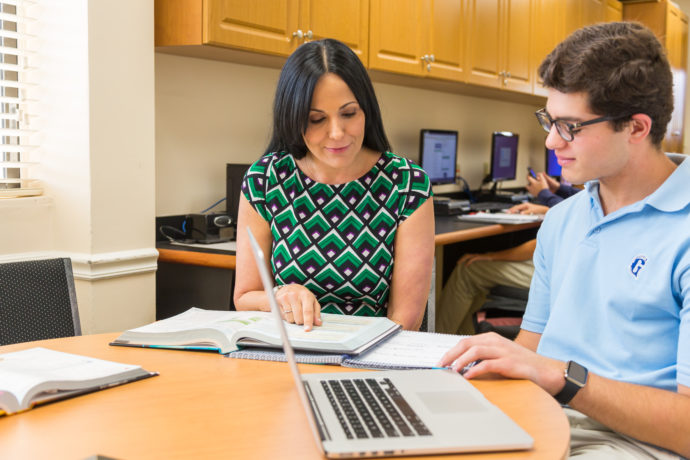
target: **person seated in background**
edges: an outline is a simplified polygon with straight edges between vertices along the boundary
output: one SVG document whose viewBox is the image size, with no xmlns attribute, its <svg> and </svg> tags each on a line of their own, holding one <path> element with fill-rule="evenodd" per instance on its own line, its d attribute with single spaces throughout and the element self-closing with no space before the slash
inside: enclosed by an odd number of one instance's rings
<svg viewBox="0 0 690 460">
<path fill-rule="evenodd" d="M 532 259 L 537 240 L 533 239 L 518 246 L 499 251 L 482 253 L 466 253 L 458 261 L 442 291 L 436 314 L 436 332 L 463 335 L 476 334 L 474 316 L 484 304 L 489 290 L 499 285 L 528 289 L 534 272 Z M 521 203 L 507 210 L 508 213 L 539 214 L 544 215 L 549 208 L 578 192 L 577 188 L 562 185 L 544 173 L 537 173 L 538 181 L 528 175 L 528 191 L 531 184 L 548 184 L 546 190 L 549 195 L 546 206 L 532 203 Z M 553 193 L 548 190 L 552 184 L 556 185 Z"/>
<path fill-rule="evenodd" d="M 324 39 L 303 44 L 288 58 L 281 72 L 274 100 L 272 138 L 264 154 L 248 170 L 243 181 L 238 216 L 236 282 L 234 300 L 237 310 L 271 310 L 252 256 L 246 227 L 250 228 L 264 252 L 270 255 L 270 268 L 275 278 L 276 298 L 286 321 L 304 325 L 306 331 L 321 323 L 320 312 L 350 315 L 386 316 L 409 330 L 417 330 L 421 324 L 430 287 L 434 249 L 434 220 L 430 181 L 425 172 L 414 163 L 392 153 L 382 122 L 378 103 L 367 71 L 352 50 L 338 40 Z"/>
<path fill-rule="evenodd" d="M 461 339 L 437 364 L 459 371 L 470 363 L 477 363 L 463 374 L 469 380 L 486 374 L 533 381 L 560 402 L 570 423 L 570 454 L 572 458 L 659 459 L 690 457 L 690 187 L 690 161 L 686 155 L 666 155 L 661 147 L 673 109 L 673 77 L 666 53 L 652 31 L 637 22 L 615 22 L 592 25 L 573 32 L 548 55 L 538 69 L 548 93 L 546 107 L 536 112 L 537 119 L 548 134 L 545 147 L 554 150 L 566 181 L 585 184 L 585 190 L 549 210 L 539 230 L 534 258 L 535 270 L 519 335 L 513 342 L 491 332 Z"/>
<path fill-rule="evenodd" d="M 528 175 L 526 188 L 529 194 L 535 197 L 536 201 L 540 204 L 551 207 L 557 204 L 565 198 L 571 196 L 580 191 L 580 189 L 572 186 L 560 183 L 555 178 L 548 176 L 544 171 L 536 174 L 536 179 Z"/>
<path fill-rule="evenodd" d="M 468 335 L 475 334 L 474 315 L 482 306 L 490 289 L 498 285 L 528 288 L 534 269 L 531 258 L 537 241 L 533 239 L 518 246 L 503 250 L 483 253 L 466 253 L 458 261 L 442 291 L 436 313 L 436 332 L 452 334 Z M 528 214 L 541 214 L 546 213 L 547 207 L 530 203 L 524 203 L 512 207 L 507 211 Z"/>
</svg>

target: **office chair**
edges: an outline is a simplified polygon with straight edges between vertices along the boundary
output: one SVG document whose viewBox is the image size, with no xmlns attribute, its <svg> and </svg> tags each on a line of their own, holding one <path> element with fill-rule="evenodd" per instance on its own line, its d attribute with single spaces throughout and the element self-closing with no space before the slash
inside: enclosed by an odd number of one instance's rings
<svg viewBox="0 0 690 460">
<path fill-rule="evenodd" d="M 527 304 L 529 289 L 503 285 L 499 285 L 489 290 L 486 301 L 474 317 L 475 329 L 477 333 L 491 332 L 492 331 L 512 340 L 517 336 Z"/>
<path fill-rule="evenodd" d="M 4 263 L 0 264 L 0 345 L 54 338 L 81 335 L 81 329 L 77 305 L 71 261 L 68 257 L 53 259 Z"/>
</svg>

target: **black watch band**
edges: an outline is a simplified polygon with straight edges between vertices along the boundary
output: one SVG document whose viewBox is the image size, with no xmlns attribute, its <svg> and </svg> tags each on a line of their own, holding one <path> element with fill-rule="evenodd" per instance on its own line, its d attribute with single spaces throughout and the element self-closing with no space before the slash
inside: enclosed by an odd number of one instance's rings
<svg viewBox="0 0 690 460">
<path fill-rule="evenodd" d="M 561 404 L 566 405 L 570 402 L 580 389 L 584 387 L 587 381 L 588 371 L 585 367 L 573 361 L 568 361 L 564 374 L 565 380 L 565 387 L 557 394 L 553 397 Z"/>
</svg>

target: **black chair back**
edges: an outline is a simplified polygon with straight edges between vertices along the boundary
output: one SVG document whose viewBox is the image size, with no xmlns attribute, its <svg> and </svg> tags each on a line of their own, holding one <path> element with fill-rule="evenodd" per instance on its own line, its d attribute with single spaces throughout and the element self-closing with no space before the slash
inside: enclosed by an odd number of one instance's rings
<svg viewBox="0 0 690 460">
<path fill-rule="evenodd" d="M 5 263 L 0 264 L 0 345 L 62 337 L 81 335 L 81 329 L 77 305 L 71 261 L 69 258 L 50 259 Z"/>
</svg>

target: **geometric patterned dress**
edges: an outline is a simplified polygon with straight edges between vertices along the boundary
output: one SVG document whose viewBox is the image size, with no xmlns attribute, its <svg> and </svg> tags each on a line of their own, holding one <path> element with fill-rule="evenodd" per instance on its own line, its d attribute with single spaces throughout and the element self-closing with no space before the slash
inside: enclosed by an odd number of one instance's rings
<svg viewBox="0 0 690 460">
<path fill-rule="evenodd" d="M 277 285 L 295 283 L 304 285 L 315 295 L 324 312 L 351 315 L 385 316 L 394 262 L 394 241 L 398 226 L 431 196 L 431 185 L 427 175 L 417 164 L 386 151 L 368 173 L 356 180 L 336 185 L 318 183 L 308 177 L 298 168 L 292 155 L 284 153 L 269 153 L 258 160 L 247 170 L 241 189 L 251 205 L 269 224 L 273 238 L 270 262 Z"/>
</svg>

